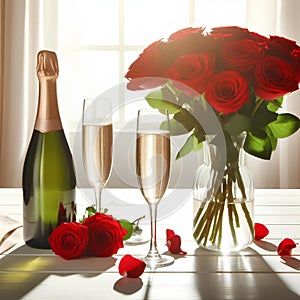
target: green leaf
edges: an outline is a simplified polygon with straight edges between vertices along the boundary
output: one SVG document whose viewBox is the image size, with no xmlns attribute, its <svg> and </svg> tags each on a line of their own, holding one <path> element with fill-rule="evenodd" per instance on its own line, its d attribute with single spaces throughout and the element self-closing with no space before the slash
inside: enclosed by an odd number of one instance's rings
<svg viewBox="0 0 300 300">
<path fill-rule="evenodd" d="M 193 152 L 194 142 L 193 140 L 194 138 L 192 134 L 191 136 L 189 136 L 185 143 L 181 148 L 177 154 L 176 159 L 177 160 L 185 156 L 191 152 L 192 150 Z"/>
<path fill-rule="evenodd" d="M 268 159 L 267 160 L 271 158 L 272 148 L 271 142 L 267 134 L 265 134 L 264 138 L 253 135 L 250 131 L 247 135 L 244 145 L 244 150 L 248 153 L 259 158 L 266 159 Z"/>
<path fill-rule="evenodd" d="M 268 101 L 267 107 L 269 111 L 274 112 L 276 112 L 280 107 L 281 109 L 281 106 L 283 102 L 283 97 L 281 97 L 272 101 Z"/>
<path fill-rule="evenodd" d="M 96 212 L 96 207 L 94 206 L 89 206 L 85 208 L 85 211 L 83 216 L 81 217 L 83 218 L 78 221 L 81 223 L 82 223 L 86 220 L 85 219 L 90 217 L 96 214 L 97 210 Z M 107 208 L 103 208 L 101 212 L 102 214 L 106 214 L 108 211 L 108 209 Z"/>
<path fill-rule="evenodd" d="M 90 207 L 86 207 L 86 211 L 91 214 L 95 214 L 96 212 L 96 210 L 94 206 L 88 206 Z"/>
<path fill-rule="evenodd" d="M 300 121 L 298 117 L 294 115 L 287 113 L 283 113 L 285 114 L 279 114 L 276 120 L 268 125 L 274 137 L 279 138 L 284 138 L 289 136 L 296 132 L 300 127 Z"/>
<path fill-rule="evenodd" d="M 144 216 L 138 218 L 132 222 L 131 222 L 133 226 L 133 234 L 140 235 L 142 232 L 143 231 L 141 227 L 139 227 L 139 223 L 141 219 L 145 218 L 145 214 Z"/>
<path fill-rule="evenodd" d="M 251 118 L 242 114 L 235 114 L 228 120 L 227 120 L 223 127 L 229 134 L 229 135 L 233 135 L 237 136 L 238 135 L 244 131 L 249 131 L 251 127 Z"/>
<path fill-rule="evenodd" d="M 266 130 L 266 133 L 268 136 L 271 143 L 272 149 L 272 151 L 275 151 L 277 146 L 277 140 L 278 140 L 277 138 L 273 136 L 271 129 L 267 126 L 265 132 Z"/>
<path fill-rule="evenodd" d="M 169 120 L 170 129 L 170 133 L 172 136 L 176 136 L 180 135 L 185 134 L 188 132 L 184 126 L 173 118 Z M 160 129 L 164 130 L 168 130 L 168 125 L 167 121 L 165 121 L 160 125 Z"/>
<path fill-rule="evenodd" d="M 203 147 L 203 143 L 198 141 L 197 137 L 194 137 L 194 144 L 193 151 L 198 152 L 196 151 L 200 151 Z"/>
<path fill-rule="evenodd" d="M 195 128 L 194 132 L 193 133 L 193 134 L 196 139 L 194 142 L 194 151 L 199 151 L 195 149 L 198 149 L 196 144 L 201 144 L 202 146 L 202 142 L 205 141 L 206 136 L 204 132 L 198 130 L 198 128 Z M 200 149 L 203 147 L 201 146 L 199 149 Z"/>
<path fill-rule="evenodd" d="M 177 135 L 182 134 L 184 134 L 193 130 L 194 130 L 193 134 L 198 138 L 199 143 L 205 140 L 205 133 L 202 127 L 199 123 L 187 110 L 183 109 L 182 110 L 174 115 L 174 119 L 178 122 L 177 127 Z M 172 136 L 172 132 L 172 128 L 171 131 Z"/>
<path fill-rule="evenodd" d="M 191 152 L 194 151 L 199 151 L 202 147 L 202 142 L 199 142 L 197 137 L 193 134 L 187 138 L 187 139 L 185 143 L 182 147 L 177 154 L 176 159 L 177 160 L 185 156 Z"/>
<path fill-rule="evenodd" d="M 187 110 L 185 109 L 181 109 L 179 112 L 174 115 L 174 119 L 184 126 L 188 132 L 192 131 L 193 129 L 198 133 L 196 134 L 201 134 L 205 135 L 205 133 L 201 125 L 197 119 Z"/>
<path fill-rule="evenodd" d="M 174 103 L 173 102 L 171 98 L 172 97 L 167 97 L 163 94 L 165 94 L 163 88 L 162 89 L 158 89 L 149 93 L 145 98 L 151 107 L 153 108 L 160 109 L 158 110 L 168 109 L 169 114 L 173 114 L 179 111 L 180 111 L 180 106 Z"/>
<path fill-rule="evenodd" d="M 123 241 L 124 239 L 124 241 L 128 239 L 132 236 L 133 230 L 133 224 L 127 220 L 123 219 L 120 219 L 119 221 L 122 227 L 126 230 L 127 230 L 127 234 L 125 235 Z"/>
<path fill-rule="evenodd" d="M 269 110 L 268 111 L 267 105 L 268 105 L 267 101 L 264 101 L 259 107 L 253 117 L 252 122 L 252 127 L 256 128 L 260 128 L 264 127 L 270 123 L 276 120 L 278 115 L 276 113 Z"/>
<path fill-rule="evenodd" d="M 250 91 L 249 102 L 245 104 L 239 109 L 239 113 L 250 116 L 254 109 L 257 97 L 252 88 L 250 86 Z"/>
<path fill-rule="evenodd" d="M 250 133 L 251 131 L 252 135 L 257 137 L 261 139 L 265 139 L 267 137 L 266 128 L 268 127 L 264 127 L 263 129 L 260 128 L 252 127 Z"/>
<path fill-rule="evenodd" d="M 83 223 L 84 220 L 89 217 L 93 216 L 96 212 L 96 208 L 93 206 L 89 206 L 85 208 L 85 211 L 83 216 L 81 217 L 83 218 L 78 221 L 81 223 Z"/>
<path fill-rule="evenodd" d="M 195 125 L 197 122 L 193 116 L 186 110 L 184 109 L 182 109 L 174 115 L 174 119 L 180 123 L 181 125 L 185 127 L 188 132 L 190 132 L 195 126 Z"/>
</svg>

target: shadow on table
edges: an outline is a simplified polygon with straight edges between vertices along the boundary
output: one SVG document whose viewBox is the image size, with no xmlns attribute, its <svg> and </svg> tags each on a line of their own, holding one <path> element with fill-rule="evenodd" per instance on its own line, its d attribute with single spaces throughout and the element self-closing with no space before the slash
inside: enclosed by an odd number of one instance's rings
<svg viewBox="0 0 300 300">
<path fill-rule="evenodd" d="M 282 262 L 284 264 L 298 271 L 300 271 L 300 260 L 294 257 L 288 256 L 281 256 Z"/>
<path fill-rule="evenodd" d="M 131 295 L 135 293 L 141 289 L 143 285 L 143 281 L 139 278 L 131 278 L 123 277 L 118 280 L 115 283 L 113 287 L 114 290 L 122 294 L 127 295 Z"/>
<path fill-rule="evenodd" d="M 300 270 L 300 260 L 294 257 L 290 256 L 282 256 L 281 255 L 282 263 L 298 271 Z M 265 250 L 273 252 L 277 252 L 277 246 L 269 242 L 265 241 L 254 241 L 255 244 L 261 248 Z"/>
<path fill-rule="evenodd" d="M 261 255 L 254 250 L 250 248 L 235 254 L 224 255 L 220 255 L 211 251 L 198 248 L 195 251 L 196 274 L 194 283 L 197 287 L 200 299 L 208 300 L 225 299 L 270 299 L 274 300 L 279 299 L 287 299 L 291 300 L 296 299 L 300 299 L 299 295 L 290 290 L 286 285 L 274 272 L 264 260 Z M 287 261 L 286 263 L 293 263 Z"/>
<path fill-rule="evenodd" d="M 11 300 L 16 299 L 20 299 L 33 290 L 50 275 L 62 276 L 63 277 L 79 273 L 87 277 L 97 276 L 115 265 L 116 259 L 112 257 L 103 258 L 85 257 L 72 260 L 65 260 L 53 254 L 51 250 L 35 249 L 24 245 L 0 259 L 0 299 L 7 299 Z M 73 293 L 71 289 L 69 293 Z"/>
<path fill-rule="evenodd" d="M 272 243 L 271 243 L 267 241 L 260 240 L 258 241 L 253 241 L 253 243 L 257 245 L 259 247 L 267 251 L 272 252 L 277 252 L 277 246 Z"/>
</svg>

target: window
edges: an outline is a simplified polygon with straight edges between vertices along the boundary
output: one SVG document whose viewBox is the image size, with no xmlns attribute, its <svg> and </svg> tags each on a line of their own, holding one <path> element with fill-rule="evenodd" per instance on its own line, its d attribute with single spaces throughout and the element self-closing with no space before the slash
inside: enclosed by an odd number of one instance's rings
<svg viewBox="0 0 300 300">
<path fill-rule="evenodd" d="M 245 26 L 246 6 L 246 0 L 150 0 L 54 0 L 44 0 L 45 24 L 44 43 L 45 47 L 55 49 L 58 55 L 60 70 L 60 75 L 58 83 L 59 103 L 61 114 L 66 131 L 71 131 L 75 129 L 81 117 L 82 102 L 84 98 L 94 98 L 108 89 L 124 82 L 124 75 L 130 64 L 134 61 L 145 46 L 178 30 L 190 26 L 201 26 L 209 28 L 220 26 L 232 25 Z M 117 115 L 117 122 L 124 122 L 131 118 L 131 109 L 126 109 L 126 104 Z"/>
</svg>

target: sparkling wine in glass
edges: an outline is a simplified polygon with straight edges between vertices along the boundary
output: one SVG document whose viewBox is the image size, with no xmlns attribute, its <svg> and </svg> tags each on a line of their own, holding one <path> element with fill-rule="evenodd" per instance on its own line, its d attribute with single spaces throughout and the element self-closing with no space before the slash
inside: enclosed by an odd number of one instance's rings
<svg viewBox="0 0 300 300">
<path fill-rule="evenodd" d="M 138 110 L 137 127 L 136 158 L 136 171 L 139 185 L 141 192 L 149 207 L 151 223 L 151 229 L 150 248 L 146 257 L 143 259 L 147 265 L 152 269 L 169 265 L 174 262 L 174 258 L 170 256 L 160 254 L 157 249 L 156 232 L 157 207 L 165 192 L 169 181 L 170 167 L 170 133 L 168 111 L 151 110 Z"/>
<path fill-rule="evenodd" d="M 93 187 L 95 192 L 95 197 L 96 211 L 101 213 L 101 197 L 102 191 L 108 180 L 111 172 L 113 151 L 113 130 L 111 112 L 111 103 L 109 99 L 94 99 L 96 100 L 84 99 L 82 130 L 83 134 L 82 139 L 83 162 L 86 175 L 88 180 Z"/>
</svg>

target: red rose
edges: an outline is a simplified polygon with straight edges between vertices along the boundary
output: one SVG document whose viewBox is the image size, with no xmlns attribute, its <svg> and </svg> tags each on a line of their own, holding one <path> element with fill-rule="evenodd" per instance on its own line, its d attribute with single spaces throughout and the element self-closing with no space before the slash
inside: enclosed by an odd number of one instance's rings
<svg viewBox="0 0 300 300">
<path fill-rule="evenodd" d="M 300 49 L 300 48 L 296 43 L 295 41 L 287 39 L 283 37 L 275 36 L 270 36 L 268 43 L 271 55 L 278 56 L 283 59 L 288 59 L 288 61 L 291 57 L 291 53 L 296 49 Z"/>
<path fill-rule="evenodd" d="M 129 70 L 125 76 L 126 78 L 132 80 L 127 84 L 128 90 L 134 90 L 147 89 L 157 87 L 163 84 L 168 80 L 163 77 L 165 77 L 166 71 L 169 65 L 168 60 L 165 54 L 166 52 L 164 43 L 161 41 L 156 41 L 147 47 L 140 55 L 137 60 L 133 62 L 129 68 Z"/>
<path fill-rule="evenodd" d="M 200 94 L 204 92 L 208 83 L 208 81 L 213 74 L 215 67 L 215 57 L 208 53 L 192 53 L 180 57 L 172 64 L 168 73 L 168 78 L 173 79 L 180 82 L 185 84 L 190 87 L 196 91 Z"/>
<path fill-rule="evenodd" d="M 241 37 L 249 35 L 249 33 L 248 29 L 239 27 L 237 26 L 226 26 L 224 27 L 216 27 L 212 29 L 210 34 L 215 37 L 221 38 L 228 37 L 236 36 L 237 37 Z"/>
<path fill-rule="evenodd" d="M 213 28 L 211 32 L 211 36 L 215 37 L 213 38 L 228 40 L 228 39 L 233 40 L 237 40 L 250 39 L 259 42 L 264 42 L 268 39 L 267 38 L 254 32 L 250 32 L 248 29 L 239 27 L 237 26 L 228 26 L 224 27 L 221 27 Z"/>
<path fill-rule="evenodd" d="M 295 78 L 299 84 L 300 80 L 300 48 L 298 49 L 294 49 L 291 53 L 291 55 L 293 59 L 293 68 L 295 72 L 296 76 L 296 78 Z"/>
<path fill-rule="evenodd" d="M 254 66 L 260 62 L 264 58 L 265 54 L 264 44 L 248 39 L 242 39 L 244 40 L 230 41 L 226 42 L 223 46 L 221 51 L 222 55 L 221 59 L 225 61 L 225 68 L 227 69 L 236 70 L 243 73 L 246 73 L 252 70 Z"/>
<path fill-rule="evenodd" d="M 78 257 L 84 253 L 87 247 L 88 243 L 88 231 L 87 227 L 80 224 L 76 222 L 72 222 L 70 223 L 62 223 L 54 229 L 48 239 L 50 245 L 54 253 L 60 256 L 65 259 L 70 259 Z"/>
<path fill-rule="evenodd" d="M 273 100 L 279 98 L 287 93 L 292 92 L 298 89 L 298 84 L 295 78 L 295 74 L 292 67 L 288 63 L 281 59 L 277 57 L 267 55 L 262 61 L 259 65 L 257 65 L 254 73 L 253 84 L 253 89 L 256 94 L 261 98 L 265 100 Z"/>
<path fill-rule="evenodd" d="M 192 28 L 190 27 L 176 32 L 170 36 L 164 46 L 164 50 L 166 54 L 164 58 L 164 62 L 169 65 L 175 62 L 178 58 L 187 54 L 199 52 L 204 52 L 206 45 L 206 38 L 203 34 L 204 29 L 200 27 L 201 28 Z"/>
<path fill-rule="evenodd" d="M 130 80 L 127 84 L 127 88 L 134 91 L 137 90 L 141 90 L 153 88 L 158 87 L 164 84 L 168 81 L 168 79 L 163 77 L 143 77 L 139 78 L 135 78 Z"/>
<path fill-rule="evenodd" d="M 114 219 L 110 216 L 105 214 L 98 213 L 86 219 L 82 224 L 88 227 L 89 242 L 88 249 L 89 253 L 95 256 L 103 257 L 107 257 L 117 253 L 118 249 L 123 247 L 123 239 L 127 232 L 120 224 L 120 222 Z"/>
<path fill-rule="evenodd" d="M 268 42 L 269 50 L 271 55 L 276 56 L 284 60 L 289 63 L 292 67 L 295 73 L 297 82 L 299 82 L 300 80 L 300 48 L 295 41 L 283 37 L 275 36 L 270 36 L 270 38 Z"/>
<path fill-rule="evenodd" d="M 174 40 L 180 39 L 189 36 L 191 34 L 196 34 L 200 33 L 202 35 L 204 28 L 200 27 L 195 28 L 191 27 L 189 27 L 177 31 L 170 35 L 169 39 L 168 39 L 169 41 Z"/>
<path fill-rule="evenodd" d="M 125 76 L 128 79 L 144 77 L 155 77 L 161 75 L 162 63 L 163 61 L 162 56 L 162 49 L 163 45 L 162 41 L 156 41 L 148 46 L 140 55 L 137 60 L 133 62 L 129 68 L 129 70 Z"/>
<path fill-rule="evenodd" d="M 207 100 L 212 106 L 216 110 L 221 113 L 227 114 L 235 112 L 241 108 L 244 104 L 249 102 L 249 98 L 250 94 L 247 80 L 243 77 L 236 71 L 225 71 L 218 74 L 214 75 L 211 79 L 205 94 Z"/>
</svg>

